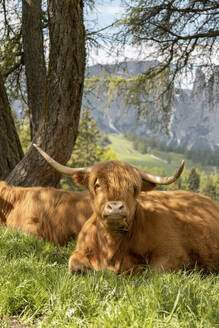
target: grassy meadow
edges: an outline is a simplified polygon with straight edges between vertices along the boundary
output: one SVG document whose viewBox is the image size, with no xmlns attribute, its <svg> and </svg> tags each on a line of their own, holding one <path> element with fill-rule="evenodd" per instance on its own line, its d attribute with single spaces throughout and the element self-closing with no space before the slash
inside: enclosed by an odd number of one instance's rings
<svg viewBox="0 0 219 328">
<path fill-rule="evenodd" d="M 27 328 L 31 327 L 40 328 L 60 327 L 71 328 L 78 327 L 103 328 L 130 328 L 219 328 L 219 275 L 209 275 L 205 276 L 199 272 L 162 273 L 151 275 L 147 269 L 142 275 L 134 277 L 119 275 L 109 272 L 90 273 L 86 275 L 78 274 L 71 276 L 68 272 L 68 259 L 75 246 L 75 240 L 64 247 L 58 247 L 48 242 L 37 240 L 33 237 L 23 235 L 18 232 L 12 232 L 0 226 L 0 328 Z M 153 150 L 153 154 L 141 154 L 133 148 L 132 143 L 122 136 L 112 136 L 109 137 L 112 143 L 110 146 L 118 158 L 148 170 L 155 168 L 162 170 L 167 174 L 171 174 L 183 159 L 183 155 L 172 153 L 166 153 Z M 186 161 L 186 168 L 189 169 L 195 165 L 190 161 Z M 209 171 L 206 166 L 205 171 Z"/>
<path fill-rule="evenodd" d="M 72 276 L 67 273 L 68 258 L 75 246 L 75 242 L 70 243 L 65 247 L 57 247 L 50 243 L 37 240 L 33 237 L 26 236 L 17 232 L 11 232 L 0 226 L 0 328 L 13 327 L 19 328 L 36 327 L 80 327 L 107 328 L 116 327 L 174 328 L 178 327 L 183 328 L 215 328 L 219 327 L 219 275 L 204 276 L 197 272 L 162 273 L 151 276 L 148 271 L 141 275 L 136 277 L 118 276 L 110 272 L 90 273 L 86 275 L 78 274 Z"/>
<path fill-rule="evenodd" d="M 125 161 L 138 166 L 144 169 L 150 170 L 155 168 L 159 168 L 164 170 L 166 175 L 172 174 L 174 171 L 180 164 L 183 159 L 185 159 L 183 154 L 176 153 L 172 152 L 164 152 L 154 149 L 152 154 L 142 154 L 133 148 L 132 142 L 128 140 L 122 135 L 108 135 L 111 142 L 110 147 L 116 154 L 119 160 Z M 185 167 L 189 170 L 193 167 L 197 167 L 198 169 L 207 173 L 212 173 L 212 166 L 202 166 L 196 163 L 194 164 L 192 160 L 186 159 Z"/>
</svg>

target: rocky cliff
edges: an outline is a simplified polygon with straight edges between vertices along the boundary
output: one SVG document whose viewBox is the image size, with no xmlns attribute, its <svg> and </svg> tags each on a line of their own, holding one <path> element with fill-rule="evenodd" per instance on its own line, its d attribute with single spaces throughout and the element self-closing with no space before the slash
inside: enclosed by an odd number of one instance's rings
<svg viewBox="0 0 219 328">
<path fill-rule="evenodd" d="M 145 135 L 175 146 L 182 146 L 188 149 L 204 149 L 209 148 L 215 151 L 219 151 L 219 67 L 216 67 L 208 79 L 200 68 L 197 69 L 195 78 L 192 89 L 176 89 L 175 95 L 171 110 L 172 112 L 169 128 L 169 137 L 161 133 L 157 134 L 157 129 L 152 127 L 147 118 L 143 121 L 137 121 L 137 112 L 135 108 L 126 109 L 123 102 L 123 96 L 121 95 L 118 100 L 107 108 L 105 108 L 106 96 L 104 92 L 98 98 L 94 95 L 85 96 L 84 101 L 92 110 L 93 115 L 101 129 L 108 133 L 122 133 L 126 131 L 131 131 L 141 135 Z M 101 72 L 121 74 L 127 73 L 133 75 L 146 71 L 150 67 L 157 63 L 154 61 L 141 62 L 131 61 L 133 62 L 123 63 L 119 65 L 96 65 L 88 68 L 88 76 L 99 76 Z"/>
</svg>

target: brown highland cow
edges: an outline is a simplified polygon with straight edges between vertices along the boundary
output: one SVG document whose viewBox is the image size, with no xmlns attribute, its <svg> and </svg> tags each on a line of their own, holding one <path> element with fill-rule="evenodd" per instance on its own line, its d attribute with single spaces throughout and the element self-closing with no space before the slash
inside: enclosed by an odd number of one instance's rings
<svg viewBox="0 0 219 328">
<path fill-rule="evenodd" d="M 56 162 L 38 148 L 41 153 L 52 166 L 64 174 L 72 175 L 73 180 L 79 185 L 85 186 L 89 189 L 93 212 L 92 216 L 84 225 L 79 234 L 76 248 L 69 259 L 69 270 L 72 274 L 77 271 L 100 270 L 108 269 L 120 273 L 132 272 L 135 268 L 142 269 L 147 265 L 153 270 L 157 271 L 178 270 L 184 268 L 202 268 L 208 271 L 219 271 L 219 207 L 217 203 L 202 195 L 186 191 L 156 191 L 152 190 L 158 185 L 169 184 L 175 181 L 180 175 L 183 169 L 184 162 L 172 177 L 157 177 L 143 171 L 129 164 L 118 161 L 109 161 L 97 164 L 88 168 L 67 168 Z"/>
</svg>

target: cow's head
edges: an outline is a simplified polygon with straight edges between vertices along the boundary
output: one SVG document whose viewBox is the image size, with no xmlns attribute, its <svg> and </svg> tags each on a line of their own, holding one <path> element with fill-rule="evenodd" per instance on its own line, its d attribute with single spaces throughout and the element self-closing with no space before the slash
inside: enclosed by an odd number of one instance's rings
<svg viewBox="0 0 219 328">
<path fill-rule="evenodd" d="M 172 183 L 181 175 L 184 165 L 184 161 L 174 175 L 170 177 L 163 177 L 155 176 L 139 169 L 136 167 L 120 161 L 108 161 L 99 163 L 87 168 L 70 168 L 62 165 L 56 162 L 38 147 L 35 145 L 38 150 L 50 164 L 50 165 L 63 174 L 71 175 L 75 183 L 81 186 L 86 186 L 89 190 L 94 212 L 95 212 L 100 223 L 105 226 L 106 229 L 111 231 L 124 232 L 128 231 L 131 226 L 136 208 L 136 198 L 140 191 L 148 191 L 153 189 L 158 185 L 164 185 Z"/>
</svg>

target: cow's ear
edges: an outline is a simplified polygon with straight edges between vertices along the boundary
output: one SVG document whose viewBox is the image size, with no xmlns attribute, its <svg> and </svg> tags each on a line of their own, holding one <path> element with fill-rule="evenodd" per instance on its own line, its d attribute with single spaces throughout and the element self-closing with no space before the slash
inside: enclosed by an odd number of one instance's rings
<svg viewBox="0 0 219 328">
<path fill-rule="evenodd" d="M 141 191 L 150 191 L 156 188 L 157 186 L 157 184 L 152 183 L 146 180 L 142 179 L 142 186 Z"/>
<path fill-rule="evenodd" d="M 77 171 L 79 172 L 75 172 L 72 176 L 73 181 L 79 186 L 87 187 L 88 189 L 89 179 L 89 172 L 85 171 Z"/>
</svg>

